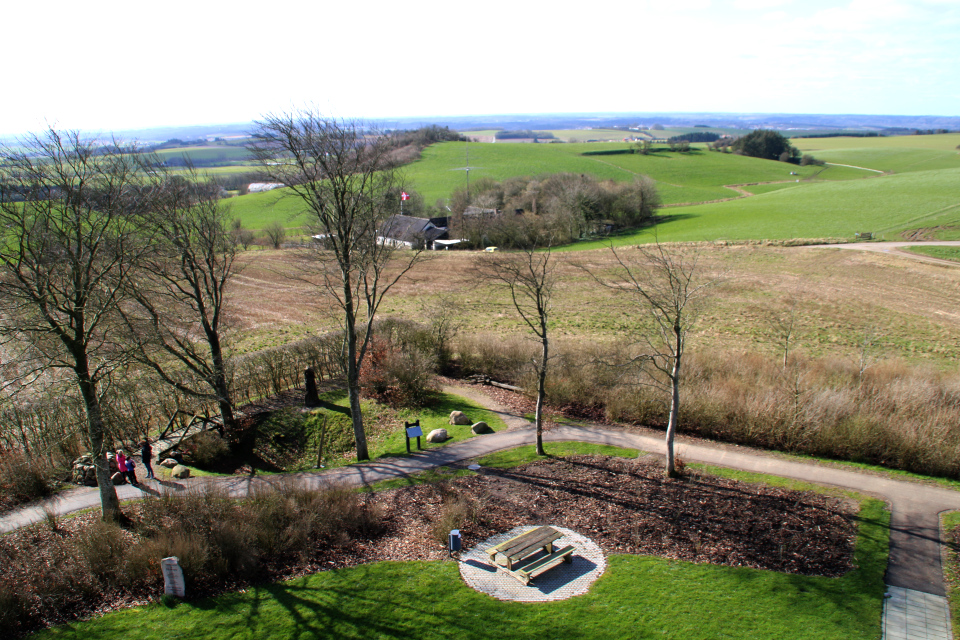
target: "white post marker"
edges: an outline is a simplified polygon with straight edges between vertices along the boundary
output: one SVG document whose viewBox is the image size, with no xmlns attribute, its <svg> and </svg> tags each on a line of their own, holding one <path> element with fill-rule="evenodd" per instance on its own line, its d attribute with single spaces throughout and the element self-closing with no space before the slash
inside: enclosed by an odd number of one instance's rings
<svg viewBox="0 0 960 640">
<path fill-rule="evenodd" d="M 177 557 L 169 557 L 161 560 L 161 567 L 165 582 L 164 591 L 165 595 L 172 595 L 181 598 L 185 597 L 185 584 L 182 570 Z"/>
</svg>

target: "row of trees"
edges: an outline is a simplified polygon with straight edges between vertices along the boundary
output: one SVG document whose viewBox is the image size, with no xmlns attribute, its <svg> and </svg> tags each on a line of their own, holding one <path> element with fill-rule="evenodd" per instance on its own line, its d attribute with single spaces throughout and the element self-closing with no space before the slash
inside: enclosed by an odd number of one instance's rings
<svg viewBox="0 0 960 640">
<path fill-rule="evenodd" d="M 115 142 L 105 154 L 100 143 L 83 139 L 79 133 L 49 130 L 0 149 L 3 177 L 0 195 L 0 332 L 7 355 L 4 359 L 4 390 L 29 394 L 31 386 L 66 373 L 83 401 L 87 442 L 95 456 L 104 518 L 119 517 L 117 496 L 109 476 L 105 453 L 113 446 L 103 408 L 104 394 L 136 363 L 182 394 L 218 408 L 226 434 L 236 428 L 235 409 L 228 381 L 223 334 L 227 284 L 237 272 L 237 237 L 216 188 L 193 171 L 184 176 L 168 174 L 149 156 Z M 313 215 L 314 231 L 327 240 L 303 266 L 302 275 L 330 294 L 342 310 L 345 366 L 359 460 L 369 459 L 359 402 L 359 370 L 369 345 L 372 321 L 386 292 L 421 258 L 418 252 L 407 253 L 402 264 L 391 262 L 392 249 L 376 241 L 384 219 L 392 212 L 385 194 L 397 184 L 388 154 L 396 146 L 357 123 L 326 119 L 311 111 L 266 116 L 257 126 L 251 150 L 265 176 L 290 188 Z"/>
<path fill-rule="evenodd" d="M 464 188 L 453 193 L 451 200 L 454 234 L 469 241 L 472 246 L 494 245 L 508 247 L 525 247 L 529 238 L 550 236 L 556 244 L 571 242 L 592 234 L 601 233 L 610 227 L 623 228 L 639 227 L 651 220 L 661 203 L 654 183 L 645 176 L 626 184 L 598 180 L 592 176 L 581 174 L 559 173 L 539 178 L 519 177 L 500 182 L 484 178 L 474 183 L 469 193 Z M 527 231 L 532 225 L 540 229 L 535 235 Z M 504 215 L 494 215 L 494 211 L 502 211 Z"/>
<path fill-rule="evenodd" d="M 6 390 L 29 392 L 24 383 L 50 380 L 65 371 L 77 387 L 86 418 L 86 438 L 97 457 L 97 476 L 105 518 L 117 518 L 119 502 L 109 476 L 105 454 L 112 446 L 104 416 L 103 396 L 133 362 L 143 363 L 184 394 L 219 404 L 225 423 L 232 421 L 232 406 L 225 380 L 223 351 L 220 342 L 225 285 L 233 273 L 236 246 L 228 234 L 226 214 L 219 201 L 219 188 L 200 181 L 196 173 L 185 178 L 157 171 L 148 157 L 117 143 L 111 153 L 102 153 L 96 143 L 82 139 L 78 132 L 64 133 L 51 129 L 0 151 L 4 180 L 0 192 L 0 335 L 19 357 L 3 364 Z"/>
<path fill-rule="evenodd" d="M 637 310 L 635 331 L 636 355 L 615 365 L 624 379 L 634 376 L 637 384 L 653 384 L 669 394 L 669 414 L 666 432 L 666 474 L 671 477 L 677 474 L 674 442 L 679 420 L 681 368 L 690 330 L 695 326 L 709 290 L 721 281 L 720 277 L 706 274 L 699 264 L 700 253 L 696 250 L 670 249 L 658 242 L 651 246 L 619 251 L 610 246 L 618 267 L 606 274 L 585 263 L 575 264 L 603 287 L 629 299 Z M 551 237 L 535 226 L 528 226 L 524 231 L 533 237 L 527 243 L 530 248 L 518 252 L 479 256 L 476 262 L 476 274 L 483 282 L 490 283 L 506 292 L 523 325 L 539 343 L 539 353 L 533 359 L 537 388 L 535 415 L 537 455 L 545 455 L 543 443 L 543 413 L 550 356 L 552 308 L 552 294 L 559 284 L 558 269 L 561 257 L 552 251 Z"/>
</svg>

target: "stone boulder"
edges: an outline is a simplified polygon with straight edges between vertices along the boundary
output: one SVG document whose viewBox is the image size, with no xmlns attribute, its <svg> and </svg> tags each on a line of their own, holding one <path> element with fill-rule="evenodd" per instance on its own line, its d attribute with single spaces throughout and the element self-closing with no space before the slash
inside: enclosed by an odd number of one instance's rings
<svg viewBox="0 0 960 640">
<path fill-rule="evenodd" d="M 485 422 L 481 421 L 472 425 L 471 429 L 472 433 L 480 435 L 481 434 L 485 434 L 494 433 L 494 430 Z"/>
<path fill-rule="evenodd" d="M 96 468 L 93 460 L 93 456 L 88 454 L 80 457 L 73 462 L 71 478 L 73 483 L 86 486 L 97 486 L 96 472 Z"/>
<path fill-rule="evenodd" d="M 124 474 L 117 472 L 111 476 L 111 480 L 114 485 L 121 485 L 126 484 L 126 479 Z"/>
<path fill-rule="evenodd" d="M 446 429 L 435 429 L 428 434 L 426 438 L 427 441 L 433 443 L 441 443 L 449 439 L 450 437 L 448 434 Z"/>
<path fill-rule="evenodd" d="M 179 464 L 174 458 L 167 458 L 159 462 L 160 466 L 171 469 L 175 467 Z"/>
<path fill-rule="evenodd" d="M 471 420 L 461 411 L 453 411 L 450 415 L 449 424 L 454 425 L 467 425 L 471 424 Z"/>
<path fill-rule="evenodd" d="M 97 486 L 95 460 L 92 454 L 87 453 L 73 461 L 71 469 L 71 481 L 76 484 L 87 486 Z M 112 474 L 118 471 L 115 457 L 112 453 L 108 453 L 107 457 L 108 465 L 108 471 Z"/>
<path fill-rule="evenodd" d="M 178 479 L 184 479 L 190 477 L 190 469 L 184 466 L 180 465 L 176 465 L 171 472 L 172 477 Z"/>
</svg>

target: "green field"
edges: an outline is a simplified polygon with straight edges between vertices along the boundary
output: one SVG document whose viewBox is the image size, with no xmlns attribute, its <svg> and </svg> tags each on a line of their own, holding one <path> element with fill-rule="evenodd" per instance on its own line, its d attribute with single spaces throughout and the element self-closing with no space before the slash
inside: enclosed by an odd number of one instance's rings
<svg viewBox="0 0 960 640">
<path fill-rule="evenodd" d="M 843 137 L 812 139 L 796 139 L 791 142 L 804 153 L 811 153 L 820 159 L 830 162 L 870 168 L 886 172 L 909 172 L 960 167 L 960 152 L 957 148 L 960 143 L 960 134 L 882 137 L 874 138 L 851 138 Z"/>
<path fill-rule="evenodd" d="M 591 174 L 598 178 L 624 182 L 634 179 L 638 175 L 647 175 L 655 181 L 665 204 L 701 202 L 737 196 L 736 192 L 723 187 L 728 184 L 780 181 L 811 178 L 828 179 L 834 174 L 840 179 L 865 176 L 870 173 L 840 168 L 804 167 L 748 157 L 710 152 L 700 149 L 684 154 L 667 152 L 665 147 L 659 152 L 646 155 L 628 153 L 609 155 L 583 155 L 589 152 L 627 150 L 632 146 L 622 143 L 585 143 L 581 144 L 469 144 L 470 178 L 472 183 L 481 178 L 489 178 L 499 181 L 518 176 L 537 176 L 562 172 Z M 422 159 L 404 168 L 407 184 L 421 194 L 429 204 L 440 198 L 448 198 L 454 190 L 465 187 L 466 146 L 462 143 L 443 143 L 424 149 Z M 799 174 L 791 177 L 791 171 Z"/>
<path fill-rule="evenodd" d="M 298 228 L 307 223 L 306 208 L 301 200 L 292 194 L 286 189 L 277 189 L 270 191 L 240 196 L 224 201 L 225 205 L 229 207 L 231 216 L 240 219 L 245 227 L 252 229 L 261 229 L 269 223 L 279 221 L 287 228 Z"/>
<path fill-rule="evenodd" d="M 869 180 L 812 184 L 803 184 L 737 201 L 661 210 L 664 221 L 655 227 L 659 241 L 695 241 L 812 238 L 853 238 L 856 232 L 869 231 L 881 239 L 896 239 L 901 230 L 928 226 L 960 224 L 960 168 L 885 176 Z M 613 244 L 622 245 L 654 241 L 653 232 L 646 231 L 616 237 Z M 596 241 L 572 245 L 579 249 L 604 247 L 608 242 Z"/>
<path fill-rule="evenodd" d="M 205 146 L 184 147 L 160 150 L 153 153 L 163 159 L 188 157 L 196 162 L 209 162 L 238 163 L 251 160 L 250 152 L 243 146 L 229 145 L 212 145 Z"/>
<path fill-rule="evenodd" d="M 686 154 L 668 152 L 665 148 L 649 155 L 608 152 L 631 148 L 625 143 L 514 144 L 469 144 L 470 181 L 474 186 L 482 177 L 499 181 L 520 176 L 538 176 L 561 172 L 590 174 L 600 179 L 625 182 L 643 174 L 654 180 L 665 205 L 697 204 L 663 209 L 667 220 L 657 228 L 661 240 L 730 240 L 850 237 L 857 231 L 871 231 L 885 239 L 895 239 L 901 230 L 923 227 L 949 227 L 935 232 L 939 239 L 951 239 L 960 232 L 949 229 L 958 224 L 960 154 L 954 147 L 960 143 L 960 134 L 866 138 L 796 139 L 797 146 L 829 162 L 867 168 L 875 171 L 835 165 L 805 167 L 747 157 L 706 151 L 699 145 Z M 443 143 L 426 148 L 421 159 L 402 168 L 406 188 L 418 191 L 429 205 L 466 186 L 466 155 L 468 146 L 463 143 Z M 276 220 L 293 229 L 305 222 L 303 204 L 279 190 L 230 199 L 231 212 L 254 230 Z M 725 203 L 703 204 L 736 197 L 740 194 L 724 185 L 741 185 L 755 197 Z M 635 234 L 619 238 L 616 242 L 625 244 L 639 241 Z M 877 171 L 901 173 L 897 176 L 881 176 Z"/>
<path fill-rule="evenodd" d="M 914 246 L 907 249 L 909 251 L 915 253 L 945 260 L 960 262 L 960 247 L 946 246 Z"/>
</svg>

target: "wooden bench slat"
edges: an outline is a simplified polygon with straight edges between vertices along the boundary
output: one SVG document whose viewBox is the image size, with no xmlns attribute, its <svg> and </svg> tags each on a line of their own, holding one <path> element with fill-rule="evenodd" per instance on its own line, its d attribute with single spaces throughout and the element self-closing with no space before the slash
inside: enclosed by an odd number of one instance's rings
<svg viewBox="0 0 960 640">
<path fill-rule="evenodd" d="M 511 562 L 521 559 L 550 544 L 554 541 L 562 537 L 562 534 L 555 532 L 555 534 L 540 538 L 531 543 L 521 547 L 515 547 L 504 552 Z"/>
<path fill-rule="evenodd" d="M 567 546 L 518 570 L 514 571 L 506 570 L 524 585 L 528 585 L 534 576 L 544 573 L 562 562 L 568 563 L 572 561 L 571 557 L 574 550 L 574 546 Z"/>
</svg>

